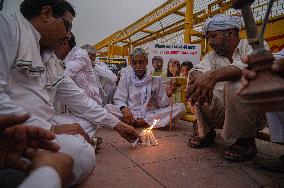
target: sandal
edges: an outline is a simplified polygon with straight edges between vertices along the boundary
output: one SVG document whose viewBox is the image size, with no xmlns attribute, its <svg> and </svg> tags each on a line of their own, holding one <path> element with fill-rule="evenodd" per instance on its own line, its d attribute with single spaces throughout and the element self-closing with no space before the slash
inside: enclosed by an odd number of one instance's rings
<svg viewBox="0 0 284 188">
<path fill-rule="evenodd" d="M 257 153 L 257 149 L 255 144 L 253 144 L 249 146 L 242 146 L 237 143 L 231 145 L 225 153 L 224 156 L 225 159 L 228 160 L 236 162 L 241 162 L 249 160 L 251 160 L 255 157 Z"/>
<path fill-rule="evenodd" d="M 213 131 L 210 131 L 205 137 L 195 136 L 193 138 L 189 139 L 188 146 L 194 148 L 200 148 L 207 147 L 211 146 L 215 144 L 216 133 L 213 129 Z"/>
<path fill-rule="evenodd" d="M 91 138 L 93 142 L 93 146 L 95 149 L 95 153 L 98 153 L 101 148 L 100 146 L 102 143 L 102 138 L 100 137 L 93 137 Z"/>
</svg>

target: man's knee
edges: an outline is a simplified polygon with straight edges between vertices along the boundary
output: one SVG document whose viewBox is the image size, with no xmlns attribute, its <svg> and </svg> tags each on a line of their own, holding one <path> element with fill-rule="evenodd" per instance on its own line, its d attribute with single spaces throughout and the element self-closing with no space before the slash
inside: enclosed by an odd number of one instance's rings
<svg viewBox="0 0 284 188">
<path fill-rule="evenodd" d="M 57 140 L 61 148 L 60 152 L 68 154 L 73 158 L 74 162 L 73 173 L 75 177 L 74 183 L 78 183 L 83 180 L 92 172 L 95 167 L 95 153 L 94 149 L 90 144 L 85 141 L 83 137 L 79 135 L 67 135 L 63 134 L 61 135 L 57 135 Z"/>
<path fill-rule="evenodd" d="M 182 113 L 186 111 L 185 105 L 182 103 L 175 103 L 173 106 L 173 108 L 177 109 L 180 113 Z"/>
<path fill-rule="evenodd" d="M 226 82 L 224 90 L 225 92 L 225 96 L 226 102 L 233 100 L 239 100 L 239 95 L 238 97 L 237 93 L 240 88 L 240 84 L 239 81 L 228 81 L 230 82 Z"/>
</svg>

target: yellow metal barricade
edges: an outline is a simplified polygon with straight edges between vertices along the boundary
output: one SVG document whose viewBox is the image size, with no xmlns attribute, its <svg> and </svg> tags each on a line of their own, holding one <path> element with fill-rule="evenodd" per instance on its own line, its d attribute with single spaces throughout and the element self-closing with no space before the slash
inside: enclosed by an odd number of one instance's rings
<svg viewBox="0 0 284 188">
<path fill-rule="evenodd" d="M 194 122 L 196 119 L 195 115 L 192 114 L 189 107 L 187 103 L 186 96 L 186 91 L 187 79 L 182 77 L 177 77 L 179 78 L 171 78 L 175 83 L 177 87 L 176 91 L 173 96 L 173 102 L 175 103 L 180 102 L 184 104 L 186 108 L 186 112 L 181 119 L 185 121 L 192 122 Z"/>
</svg>

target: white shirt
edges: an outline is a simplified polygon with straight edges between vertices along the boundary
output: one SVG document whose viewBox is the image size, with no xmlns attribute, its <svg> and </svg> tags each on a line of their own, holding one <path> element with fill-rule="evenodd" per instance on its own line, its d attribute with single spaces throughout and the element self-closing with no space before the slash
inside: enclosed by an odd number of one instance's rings
<svg viewBox="0 0 284 188">
<path fill-rule="evenodd" d="M 240 69 L 241 70 L 246 67 L 246 65 L 242 63 L 241 58 L 242 56 L 250 54 L 252 52 L 252 48 L 249 44 L 247 39 L 241 39 L 237 47 L 234 52 L 232 58 L 234 63 L 230 63 L 229 59 L 225 57 L 218 56 L 214 51 L 212 51 L 205 55 L 200 63 L 194 66 L 194 68 L 190 71 L 199 71 L 204 73 L 209 71 L 213 69 L 217 69 L 221 67 L 230 66 L 234 66 Z M 218 82 L 215 87 L 219 90 L 224 90 L 224 86 L 225 82 Z M 266 48 L 269 48 L 267 44 L 265 42 Z"/>
<path fill-rule="evenodd" d="M 68 107 L 75 116 L 84 118 L 92 123 L 110 127 L 114 127 L 121 121 L 111 114 L 108 113 L 106 109 L 102 108 L 96 101 L 87 96 L 84 90 L 78 87 L 72 79 L 66 75 L 58 84 L 56 88 L 56 94 L 55 96 L 57 100 L 68 106 Z M 44 64 L 55 63 L 57 58 L 54 53 L 49 51 L 44 51 Z M 56 101 L 53 98 L 52 101 Z"/>
<path fill-rule="evenodd" d="M 50 129 L 54 113 L 53 105 L 42 78 L 44 68 L 40 54 L 40 49 L 39 45 L 40 35 L 30 23 L 30 22 L 23 17 L 21 13 L 16 13 L 5 15 L 0 12 L 0 23 L 1 27 L 0 32 L 0 114 L 18 114 L 26 112 L 31 113 L 31 118 L 25 123 L 49 129 Z"/>
<path fill-rule="evenodd" d="M 30 23 L 19 12 L 18 14 L 4 15 L 0 12 L 0 23 L 1 27 L 0 34 L 0 114 L 20 114 L 26 112 L 31 113 L 31 118 L 25 123 L 50 130 L 54 115 L 53 100 L 46 86 L 51 83 L 44 68 L 45 66 L 40 55 L 40 50 L 39 43 L 40 35 Z M 114 127 L 120 122 L 116 117 L 110 115 L 106 110 L 101 108 L 95 101 L 86 96 L 80 88 L 68 77 L 65 77 L 54 87 L 56 96 L 64 103 L 68 105 L 74 114 L 87 120 L 93 123 L 105 123 L 102 125 Z"/>
<path fill-rule="evenodd" d="M 102 62 L 98 62 L 100 61 L 96 59 L 95 66 L 93 68 L 95 75 L 99 76 L 100 80 L 105 82 L 109 82 L 110 84 L 114 84 L 117 80 L 117 79 L 116 75 L 112 72 L 106 64 Z M 104 82 L 102 85 L 104 86 Z"/>
<path fill-rule="evenodd" d="M 66 67 L 65 74 L 75 81 L 74 82 L 78 85 L 78 86 L 84 90 L 87 96 L 95 100 L 100 105 L 102 104 L 102 100 L 100 96 L 99 89 L 96 77 L 95 77 L 92 66 L 91 61 L 87 52 L 87 51 L 78 47 L 74 47 L 68 54 L 64 61 L 66 65 Z"/>
<path fill-rule="evenodd" d="M 100 95 L 102 99 L 102 104 L 103 106 L 106 104 L 110 103 L 112 100 L 113 94 L 116 89 L 116 83 L 117 79 L 116 75 L 112 72 L 106 64 L 102 62 L 98 62 L 100 61 L 96 59 L 95 65 L 94 65 L 93 69 L 95 76 L 97 80 L 98 88 L 99 86 Z"/>
<path fill-rule="evenodd" d="M 162 108 L 170 105 L 171 98 L 166 95 L 165 83 L 164 85 L 160 77 L 152 77 L 148 70 L 142 81 L 137 77 L 132 69 L 130 72 L 123 76 L 119 83 L 118 87 L 114 96 L 114 101 L 115 105 L 119 108 L 123 106 L 127 106 L 132 112 L 135 118 L 144 118 L 147 111 L 154 110 L 152 109 Z"/>
</svg>

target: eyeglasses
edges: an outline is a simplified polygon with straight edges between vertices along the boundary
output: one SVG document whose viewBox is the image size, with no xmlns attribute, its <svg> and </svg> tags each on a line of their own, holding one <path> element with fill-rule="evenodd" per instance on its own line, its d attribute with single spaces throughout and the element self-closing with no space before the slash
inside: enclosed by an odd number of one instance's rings
<svg viewBox="0 0 284 188">
<path fill-rule="evenodd" d="M 53 17 L 58 18 L 60 18 L 63 22 L 67 32 L 70 32 L 72 28 L 72 23 L 70 22 L 66 19 L 62 17 L 55 14 L 53 14 Z"/>
</svg>

